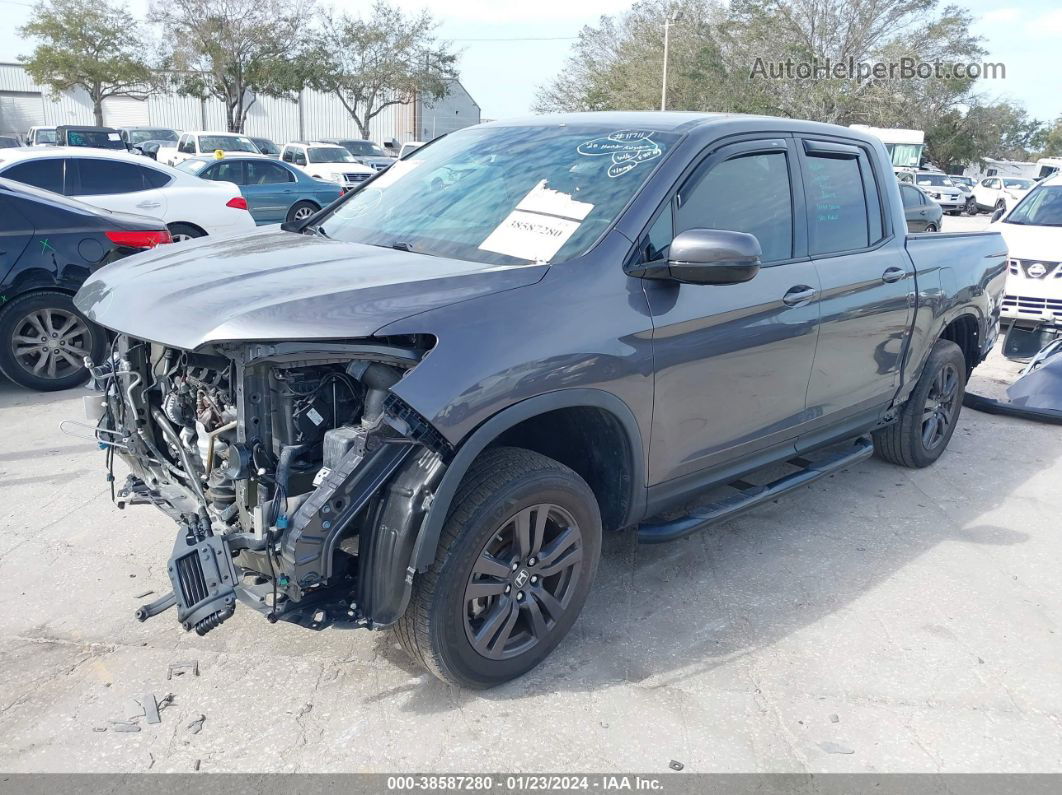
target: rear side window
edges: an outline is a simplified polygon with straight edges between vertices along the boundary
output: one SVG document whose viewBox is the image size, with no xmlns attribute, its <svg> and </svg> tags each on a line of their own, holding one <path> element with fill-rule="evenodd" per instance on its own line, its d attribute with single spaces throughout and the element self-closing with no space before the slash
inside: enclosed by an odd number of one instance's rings
<svg viewBox="0 0 1062 795">
<path fill-rule="evenodd" d="M 35 160 L 15 165 L 3 172 L 2 176 L 11 179 L 40 188 L 58 193 L 63 193 L 63 160 L 59 158 Z"/>
<path fill-rule="evenodd" d="M 762 260 L 766 263 L 792 258 L 793 219 L 791 190 L 787 154 L 781 151 L 740 156 L 717 164 L 696 184 L 681 191 L 675 219 L 675 233 L 696 228 L 731 230 L 752 234 L 759 240 L 762 251 Z"/>
<path fill-rule="evenodd" d="M 815 256 L 865 248 L 881 239 L 881 214 L 873 177 L 864 158 L 847 156 L 825 156 L 809 153 L 805 158 L 807 174 L 805 189 L 807 198 L 810 252 Z"/>
<path fill-rule="evenodd" d="M 294 181 L 294 177 L 288 169 L 271 162 L 264 162 L 254 161 L 245 163 L 247 172 L 245 184 L 252 185 L 276 184 Z"/>
<path fill-rule="evenodd" d="M 166 186 L 172 181 L 172 177 L 161 171 L 151 168 L 146 168 L 140 167 L 145 183 L 151 188 L 161 188 Z"/>
<path fill-rule="evenodd" d="M 115 161 L 81 158 L 71 160 L 71 164 L 76 164 L 80 179 L 75 195 L 99 195 L 128 193 L 146 190 L 142 168 L 134 164 Z"/>
<path fill-rule="evenodd" d="M 921 203 L 921 196 L 919 192 L 913 188 L 906 186 L 901 186 L 901 194 L 903 206 L 906 208 L 911 208 L 919 206 Z"/>
</svg>

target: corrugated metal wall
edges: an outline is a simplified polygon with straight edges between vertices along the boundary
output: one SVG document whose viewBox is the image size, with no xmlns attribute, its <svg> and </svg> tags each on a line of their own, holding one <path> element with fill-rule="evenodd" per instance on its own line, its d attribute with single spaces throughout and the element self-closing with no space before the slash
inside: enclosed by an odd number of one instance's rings
<svg viewBox="0 0 1062 795">
<path fill-rule="evenodd" d="M 298 101 L 259 96 L 250 109 L 245 127 L 246 134 L 268 137 L 281 144 L 289 140 L 331 137 L 359 137 L 358 128 L 339 100 L 331 95 L 304 88 Z M 391 105 L 370 122 L 370 139 L 380 142 L 396 139 L 400 142 L 423 140 L 457 129 L 480 122 L 480 109 L 456 80 L 450 95 L 416 114 L 414 103 Z M 82 90 L 63 92 L 57 101 L 53 101 L 47 89 L 36 85 L 20 64 L 0 63 L 0 95 L 18 95 L 21 110 L 14 131 L 24 132 L 30 125 L 24 122 L 34 104 L 34 93 L 40 96 L 40 115 L 35 124 L 49 125 L 70 124 L 92 124 L 94 119 L 90 100 Z M 224 107 L 220 101 L 212 99 L 204 101 L 171 93 L 155 93 L 147 99 L 149 125 L 185 130 L 222 130 L 226 128 Z M 416 115 L 422 119 L 420 135 L 413 127 Z M 7 130 L 5 119 L 0 118 L 0 129 Z"/>
</svg>

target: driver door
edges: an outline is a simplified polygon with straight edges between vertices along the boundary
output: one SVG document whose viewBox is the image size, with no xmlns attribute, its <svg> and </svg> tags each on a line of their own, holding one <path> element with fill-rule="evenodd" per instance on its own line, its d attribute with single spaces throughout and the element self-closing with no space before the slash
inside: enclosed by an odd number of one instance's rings
<svg viewBox="0 0 1062 795">
<path fill-rule="evenodd" d="M 647 259 L 664 258 L 673 235 L 691 228 L 709 228 L 746 232 L 758 237 L 763 253 L 761 270 L 751 281 L 730 285 L 698 285 L 646 279 L 644 283 L 654 326 L 655 395 L 650 452 L 650 484 L 669 483 L 679 490 L 713 470 L 761 451 L 791 446 L 806 418 L 806 396 L 816 349 L 819 322 L 818 277 L 814 264 L 806 257 L 806 230 L 800 174 L 790 138 L 765 138 L 743 141 L 711 151 L 658 214 L 639 249 Z"/>
</svg>

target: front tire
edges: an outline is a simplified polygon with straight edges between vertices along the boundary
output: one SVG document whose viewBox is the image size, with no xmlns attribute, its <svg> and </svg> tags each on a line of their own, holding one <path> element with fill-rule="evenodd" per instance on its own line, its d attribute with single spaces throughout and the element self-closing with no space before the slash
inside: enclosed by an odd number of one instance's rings
<svg viewBox="0 0 1062 795">
<path fill-rule="evenodd" d="M 430 571 L 415 580 L 411 602 L 394 629 L 401 644 L 414 659 L 443 681 L 468 688 L 486 688 L 514 679 L 535 667 L 558 645 L 574 623 L 586 599 L 600 557 L 601 523 L 597 502 L 588 485 L 571 469 L 542 455 L 518 448 L 496 448 L 483 453 L 466 475 L 441 534 L 436 560 Z"/>
<path fill-rule="evenodd" d="M 898 465 L 911 468 L 922 468 L 934 463 L 946 448 L 955 429 L 962 405 L 967 373 L 966 359 L 958 345 L 948 340 L 938 340 L 931 351 L 918 382 L 902 409 L 897 421 L 873 434 L 875 451 L 881 458 Z"/>
<path fill-rule="evenodd" d="M 97 363 L 103 358 L 106 342 L 103 330 L 89 321 L 76 310 L 69 294 L 54 291 L 41 291 L 19 297 L 6 304 L 0 312 L 0 371 L 15 384 L 38 391 L 58 391 L 83 384 L 88 379 L 88 371 L 82 360 L 87 356 Z"/>
<path fill-rule="evenodd" d="M 928 232 L 937 232 L 938 230 L 937 226 L 931 223 L 926 225 L 925 231 Z"/>
</svg>

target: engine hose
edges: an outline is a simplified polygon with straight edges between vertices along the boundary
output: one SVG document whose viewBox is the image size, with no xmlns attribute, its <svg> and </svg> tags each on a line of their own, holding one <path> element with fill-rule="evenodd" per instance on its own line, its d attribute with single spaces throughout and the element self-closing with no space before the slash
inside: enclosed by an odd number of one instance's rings
<svg viewBox="0 0 1062 795">
<path fill-rule="evenodd" d="M 981 396 L 970 392 L 966 392 L 963 401 L 964 406 L 982 412 L 1002 416 L 1008 416 L 1052 424 L 1062 424 L 1062 411 L 1057 410 L 1022 406 Z"/>
<path fill-rule="evenodd" d="M 282 448 L 275 473 L 276 487 L 268 520 L 268 527 L 275 525 L 280 515 L 281 503 L 286 501 L 291 467 L 295 456 L 309 449 L 309 445 L 286 445 Z"/>
<path fill-rule="evenodd" d="M 216 611 L 198 622 L 195 626 L 196 633 L 200 636 L 205 636 L 207 633 L 216 628 L 233 615 L 234 609 L 230 607 L 223 610 Z"/>
<path fill-rule="evenodd" d="M 176 434 L 165 415 L 157 408 L 152 410 L 152 416 L 160 430 L 167 440 L 176 450 L 180 458 L 188 479 L 204 507 L 208 504 L 204 490 L 188 452 Z"/>
</svg>

